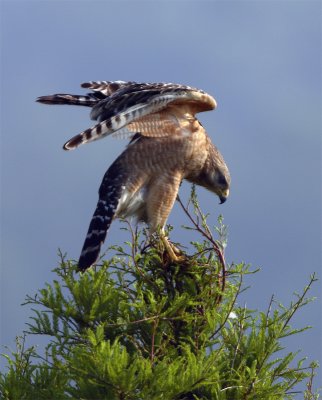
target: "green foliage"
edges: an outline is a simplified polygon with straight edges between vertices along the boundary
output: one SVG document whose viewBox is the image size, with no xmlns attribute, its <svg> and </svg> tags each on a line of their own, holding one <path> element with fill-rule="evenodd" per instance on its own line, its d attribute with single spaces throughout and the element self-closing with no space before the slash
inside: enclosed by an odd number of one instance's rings
<svg viewBox="0 0 322 400">
<path fill-rule="evenodd" d="M 306 400 L 318 399 L 318 394 L 313 392 L 312 380 L 317 366 L 313 363 L 305 368 L 303 359 L 297 360 L 297 353 L 282 351 L 284 338 L 305 330 L 291 328 L 290 322 L 295 312 L 308 303 L 307 293 L 315 279 L 313 275 L 301 294 L 287 308 L 277 304 L 273 298 L 266 312 L 253 311 L 239 305 L 238 296 L 243 290 L 243 279 L 252 272 L 243 264 L 226 265 L 223 252 L 226 244 L 225 228 L 220 217 L 215 240 L 193 192 L 191 202 L 186 208 L 181 204 L 191 223 L 190 227 L 197 242 L 192 242 L 196 252 L 180 265 L 173 264 L 161 249 L 158 240 L 148 245 L 129 227 L 132 240 L 123 248 L 114 248 L 114 255 L 100 266 L 79 275 L 75 264 L 62 258 L 60 266 L 54 270 L 56 279 L 38 292 L 36 296 L 27 296 L 26 304 L 32 305 L 33 315 L 28 325 L 28 334 L 49 336 L 48 344 L 45 349 L 25 348 L 25 337 L 17 339 L 17 349 L 11 356 L 5 355 L 8 363 L 7 372 L 0 374 L 0 398 L 11 400 L 32 399 L 185 400 L 293 399 L 298 391 L 298 384 L 307 380 L 307 390 L 303 395 Z"/>
</svg>

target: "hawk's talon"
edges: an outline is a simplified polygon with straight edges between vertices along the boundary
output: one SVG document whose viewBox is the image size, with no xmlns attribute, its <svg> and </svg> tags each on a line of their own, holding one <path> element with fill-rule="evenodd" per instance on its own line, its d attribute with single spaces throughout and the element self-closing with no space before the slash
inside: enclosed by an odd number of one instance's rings
<svg viewBox="0 0 322 400">
<path fill-rule="evenodd" d="M 171 261 L 175 263 L 182 263 L 187 261 L 187 257 L 175 246 L 171 243 L 165 235 L 161 235 L 161 240 L 168 255 Z"/>
</svg>

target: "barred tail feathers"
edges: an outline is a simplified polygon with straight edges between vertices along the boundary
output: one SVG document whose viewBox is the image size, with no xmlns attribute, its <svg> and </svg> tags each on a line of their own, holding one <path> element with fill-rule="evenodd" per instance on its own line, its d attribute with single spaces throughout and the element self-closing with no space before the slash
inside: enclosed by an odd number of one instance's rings
<svg viewBox="0 0 322 400">
<path fill-rule="evenodd" d="M 96 209 L 91 220 L 78 263 L 79 270 L 84 271 L 95 263 L 99 256 L 101 247 L 106 237 L 109 228 L 117 211 L 123 191 L 125 190 L 124 179 L 124 175 L 116 162 L 107 170 L 99 190 L 99 198 Z"/>
<path fill-rule="evenodd" d="M 105 239 L 108 230 L 111 224 L 114 214 L 105 201 L 99 200 L 99 201 L 89 226 L 88 232 L 82 249 L 78 264 L 79 270 L 84 271 L 95 263 L 98 259 L 101 247 Z"/>
</svg>

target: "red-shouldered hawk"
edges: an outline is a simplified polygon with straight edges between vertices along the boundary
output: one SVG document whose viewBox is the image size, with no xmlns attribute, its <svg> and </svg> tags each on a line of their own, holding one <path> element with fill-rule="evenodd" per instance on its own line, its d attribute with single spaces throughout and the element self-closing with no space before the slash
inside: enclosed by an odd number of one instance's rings
<svg viewBox="0 0 322 400">
<path fill-rule="evenodd" d="M 164 233 L 164 227 L 175 201 L 181 183 L 183 179 L 204 187 L 217 194 L 222 204 L 229 194 L 230 174 L 222 156 L 218 150 L 212 143 L 201 123 L 195 117 L 196 113 L 215 109 L 216 105 L 214 98 L 203 91 L 187 86 L 169 83 L 142 83 L 118 81 L 91 81 L 80 86 L 94 92 L 83 96 L 63 94 L 39 97 L 36 101 L 47 104 L 62 104 L 79 105 L 91 107 L 91 118 L 99 121 L 96 125 L 75 136 L 64 145 L 64 150 L 71 150 L 82 144 L 102 138 L 107 135 L 124 135 L 130 137 L 131 141 L 125 150 L 114 162 L 106 172 L 99 190 L 99 198 L 96 209 L 92 218 L 78 264 L 80 270 L 84 271 L 97 261 L 101 247 L 113 219 L 119 217 L 125 218 L 133 216 L 149 225 L 152 234 L 160 227 L 161 237 L 170 256 L 174 261 L 179 259 L 175 249 L 168 241 Z"/>
</svg>

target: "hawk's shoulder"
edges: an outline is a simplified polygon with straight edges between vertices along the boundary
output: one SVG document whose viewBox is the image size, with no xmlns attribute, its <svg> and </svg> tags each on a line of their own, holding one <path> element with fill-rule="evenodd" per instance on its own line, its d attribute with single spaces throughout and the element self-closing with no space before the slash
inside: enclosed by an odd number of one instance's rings
<svg viewBox="0 0 322 400">
<path fill-rule="evenodd" d="M 136 110 L 140 109 L 138 117 L 162 110 L 170 105 L 181 105 L 190 106 L 194 113 L 215 109 L 217 104 L 214 98 L 210 95 L 202 90 L 185 85 L 170 83 L 143 83 L 119 81 L 91 81 L 82 84 L 82 87 L 90 89 L 97 93 L 100 92 L 105 97 L 94 106 L 91 113 L 91 118 L 95 120 L 103 121 L 132 108 Z"/>
</svg>

